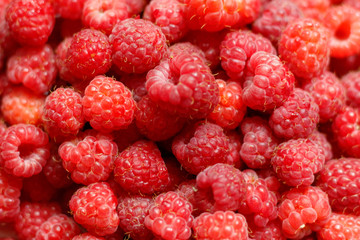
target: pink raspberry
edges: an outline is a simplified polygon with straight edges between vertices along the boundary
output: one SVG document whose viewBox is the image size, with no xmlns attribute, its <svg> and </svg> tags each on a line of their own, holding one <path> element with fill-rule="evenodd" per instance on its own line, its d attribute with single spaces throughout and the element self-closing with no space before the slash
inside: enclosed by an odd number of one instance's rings
<svg viewBox="0 0 360 240">
<path fill-rule="evenodd" d="M 356 216 L 338 213 L 331 213 L 330 218 L 317 234 L 319 240 L 328 240 L 349 239 L 360 239 L 360 217 Z"/>
<path fill-rule="evenodd" d="M 155 67 L 167 54 L 168 49 L 165 36 L 162 32 L 160 28 L 148 20 L 130 18 L 117 23 L 114 27 L 109 37 L 112 45 L 112 55 L 113 63 L 122 71 L 126 73 L 143 73 Z"/>
<path fill-rule="evenodd" d="M 23 182 L 21 178 L 6 173 L 4 170 L 0 169 L 0 222 L 12 222 L 19 213 L 20 211 L 20 199 L 21 191 L 23 184 Z"/>
<path fill-rule="evenodd" d="M 23 199 L 27 199 L 32 202 L 48 202 L 52 199 L 53 199 L 56 193 L 56 189 L 48 182 L 43 172 L 42 172 L 38 174 L 24 179 L 23 183 L 22 196 Z"/>
<path fill-rule="evenodd" d="M 119 223 L 119 217 L 116 210 L 117 204 L 117 200 L 115 195 L 109 185 L 105 182 L 97 182 L 78 189 L 73 195 L 69 203 L 70 210 L 71 210 L 75 221 L 83 226 L 87 230 L 91 233 L 99 236 L 103 236 L 108 235 L 113 233 L 117 230 Z"/>
<path fill-rule="evenodd" d="M 152 231 L 154 235 L 159 237 L 163 239 L 177 239 L 182 240 L 189 239 L 191 235 L 191 228 L 193 221 L 193 217 L 191 214 L 193 208 L 191 204 L 185 198 L 181 197 L 178 193 L 171 191 L 167 192 L 159 195 L 155 198 L 153 203 L 149 207 L 149 212 L 145 219 L 145 226 Z"/>
<path fill-rule="evenodd" d="M 71 19 L 75 20 L 76 19 L 80 19 L 82 14 L 83 9 L 85 1 L 87 0 L 56 0 L 55 3 L 55 9 L 57 13 L 59 13 L 62 18 L 67 19 Z"/>
<path fill-rule="evenodd" d="M 315 130 L 318 123 L 320 119 L 319 114 L 319 107 L 316 103 L 314 98 L 309 93 L 304 90 L 297 88 L 295 88 L 283 105 L 273 111 L 269 121 L 270 126 L 278 137 L 287 138 L 287 139 L 300 137 L 305 138 L 311 134 Z"/>
<path fill-rule="evenodd" d="M 9 26 L 10 31 L 12 35 L 16 41 L 23 45 L 34 46 L 41 46 L 46 43 L 54 27 L 55 21 L 55 15 L 53 7 L 50 1 L 44 0 L 15 0 L 11 1 L 7 8 L 6 13 L 6 20 Z"/>
<path fill-rule="evenodd" d="M 7 76 L 10 82 L 16 84 L 22 83 L 26 87 L 39 94 L 43 94 L 50 90 L 55 81 L 57 70 L 55 60 L 55 55 L 50 45 L 44 45 L 40 47 L 27 47 L 19 48 L 9 59 L 7 63 Z"/>
<path fill-rule="evenodd" d="M 345 75 L 341 78 L 341 82 L 345 88 L 346 92 L 346 101 L 348 105 L 358 108 L 360 107 L 360 71 L 350 71 Z"/>
</svg>

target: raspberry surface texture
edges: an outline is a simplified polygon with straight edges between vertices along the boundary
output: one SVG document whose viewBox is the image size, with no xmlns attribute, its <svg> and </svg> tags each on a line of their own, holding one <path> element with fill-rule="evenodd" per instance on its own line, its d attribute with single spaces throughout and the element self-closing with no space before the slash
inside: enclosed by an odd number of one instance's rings
<svg viewBox="0 0 360 240">
<path fill-rule="evenodd" d="M 348 239 L 356 239 L 360 238 L 360 218 L 356 216 L 336 213 L 332 213 L 329 220 L 318 233 L 317 235 L 319 240 L 323 240 Z"/>
<path fill-rule="evenodd" d="M 341 78 L 341 82 L 345 88 L 346 92 L 346 102 L 347 104 L 356 108 L 360 107 L 360 71 L 351 71 L 345 75 Z"/>
<path fill-rule="evenodd" d="M 23 184 L 22 178 L 14 176 L 10 174 L 7 174 L 4 170 L 0 170 L 0 207 L 0 222 L 10 222 L 14 220 L 16 216 L 20 213 L 20 199 L 21 191 Z"/>
</svg>

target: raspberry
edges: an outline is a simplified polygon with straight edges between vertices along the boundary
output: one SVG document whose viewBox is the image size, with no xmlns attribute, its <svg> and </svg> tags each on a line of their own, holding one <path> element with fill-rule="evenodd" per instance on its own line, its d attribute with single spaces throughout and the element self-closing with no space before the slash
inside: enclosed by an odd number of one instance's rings
<svg viewBox="0 0 360 240">
<path fill-rule="evenodd" d="M 164 161 L 158 148 L 154 142 L 146 140 L 141 140 L 134 143 L 118 155 L 115 161 L 114 177 L 116 182 L 117 182 L 126 190 L 133 193 L 152 194 L 162 190 L 170 183 L 169 175 Z"/>
<path fill-rule="evenodd" d="M 47 219 L 40 227 L 36 234 L 35 240 L 61 239 L 72 239 L 75 235 L 80 234 L 80 229 L 73 219 L 69 217 L 64 214 L 56 214 Z"/>
<path fill-rule="evenodd" d="M 84 233 L 77 235 L 72 238 L 72 240 L 105 240 L 105 238 L 96 236 L 91 235 L 93 234 L 87 233 Z"/>
<path fill-rule="evenodd" d="M 70 46 L 67 51 L 66 56 L 65 64 L 70 73 L 81 82 L 82 81 L 88 82 L 98 75 L 106 73 L 110 68 L 112 63 L 111 56 L 112 52 L 111 45 L 107 36 L 101 32 L 96 30 L 90 29 L 84 29 L 74 35 L 73 36 Z"/>
<path fill-rule="evenodd" d="M 10 31 L 12 35 L 16 41 L 23 45 L 34 46 L 40 46 L 44 44 L 48 39 L 54 27 L 55 21 L 55 15 L 54 10 L 50 1 L 44 0 L 15 0 L 10 2 L 7 8 L 6 13 L 6 20 L 9 26 Z"/>
<path fill-rule="evenodd" d="M 345 89 L 342 85 L 338 78 L 331 72 L 326 71 L 318 77 L 313 78 L 307 83 L 303 87 L 306 91 L 310 92 L 318 106 L 319 106 L 319 110 L 320 122 L 325 122 L 335 117 L 340 110 L 344 107 L 345 103 Z"/>
<path fill-rule="evenodd" d="M 329 47 L 331 56 L 340 58 L 349 56 L 360 53 L 360 11 L 347 5 L 341 6 L 334 6 L 329 9 L 326 14 L 323 21 L 324 26 L 328 28 L 331 34 Z"/>
<path fill-rule="evenodd" d="M 312 18 L 321 21 L 326 13 L 330 6 L 330 0 L 291 0 L 291 2 L 295 3 L 301 10 L 306 18 Z"/>
<path fill-rule="evenodd" d="M 108 179 L 113 169 L 114 160 L 117 155 L 118 151 L 117 145 L 106 135 L 100 133 L 96 135 L 92 132 L 85 132 L 74 139 L 70 141 L 66 141 L 61 144 L 58 150 L 59 156 L 61 157 L 64 168 L 71 173 L 71 177 L 74 182 L 86 185 L 100 181 L 104 181 Z"/>
<path fill-rule="evenodd" d="M 0 145 L 0 165 L 8 172 L 16 176 L 25 177 L 30 177 L 41 172 L 50 155 L 49 146 L 49 140 L 47 134 L 37 127 L 29 124 L 17 124 L 9 127 L 5 132 Z"/>
<path fill-rule="evenodd" d="M 128 7 L 124 0 L 100 0 L 102 1 L 94 0 L 87 0 L 84 5 L 82 13 L 82 21 L 84 26 L 101 31 L 107 35 L 111 33 L 113 28 L 116 23 L 125 19 L 128 18 Z"/>
<path fill-rule="evenodd" d="M 207 60 L 204 52 L 197 46 L 189 42 L 179 42 L 174 44 L 169 47 L 169 58 L 172 58 L 185 52 L 188 54 L 195 55 L 201 58 L 202 58 L 205 63 L 209 64 L 208 60 Z"/>
<path fill-rule="evenodd" d="M 247 223 L 244 216 L 238 213 L 231 211 L 217 211 L 214 213 L 203 213 L 199 216 L 194 219 L 193 227 L 194 235 L 195 239 L 202 240 L 214 240 L 218 239 L 239 240 L 248 240 L 248 234 Z"/>
<path fill-rule="evenodd" d="M 259 227 L 255 225 L 250 221 L 248 221 L 249 227 L 249 236 L 254 240 L 273 240 L 271 239 L 278 240 L 286 240 L 285 236 L 283 235 L 281 230 L 282 226 L 282 223 L 278 218 L 270 222 L 264 227 Z"/>
<path fill-rule="evenodd" d="M 246 68 L 246 72 L 243 85 L 244 88 L 242 97 L 245 105 L 256 110 L 267 111 L 271 111 L 276 108 L 281 106 L 287 99 L 294 88 L 295 79 L 293 75 L 281 61 L 279 57 L 271 53 L 260 51 L 253 54 L 247 62 Z"/>
<path fill-rule="evenodd" d="M 300 18 L 288 24 L 288 25 L 284 30 L 281 35 L 278 46 L 278 52 L 281 57 L 281 59 L 285 61 L 291 71 L 295 76 L 310 79 L 321 74 L 325 69 L 329 63 L 330 55 L 329 45 L 330 39 L 330 35 L 327 29 L 317 21 L 309 18 Z"/>
<path fill-rule="evenodd" d="M 122 71 L 128 73 L 144 73 L 158 65 L 161 59 L 167 55 L 168 48 L 166 42 L 166 38 L 159 27 L 146 20 L 129 18 L 120 22 L 115 25 L 109 38 L 112 45 L 112 55 L 113 63 Z"/>
<path fill-rule="evenodd" d="M 283 194 L 282 199 L 283 199 L 279 206 L 279 217 L 282 221 L 282 229 L 283 233 L 287 238 L 296 239 L 300 239 L 305 236 L 310 235 L 312 231 L 319 231 L 326 223 L 330 219 L 331 209 L 327 194 L 317 187 L 310 186 L 294 188 Z"/>
<path fill-rule="evenodd" d="M 81 103 L 82 99 L 81 95 L 70 88 L 58 88 L 49 94 L 46 98 L 42 118 L 45 130 L 49 135 L 52 138 L 59 141 L 70 137 L 76 135 L 85 123 L 83 111 L 83 107 Z"/>
<path fill-rule="evenodd" d="M 69 203 L 69 206 L 72 212 L 75 221 L 83 226 L 87 230 L 91 233 L 99 236 L 103 236 L 108 235 L 113 233 L 117 230 L 119 222 L 119 217 L 116 211 L 117 203 L 116 197 L 108 184 L 104 182 L 97 182 L 84 187 L 78 189 L 73 195 Z"/>
<path fill-rule="evenodd" d="M 159 195 L 155 198 L 153 203 L 149 207 L 149 212 L 145 219 L 145 226 L 153 232 L 155 236 L 157 236 L 163 239 L 189 239 L 191 235 L 191 228 L 193 221 L 193 216 L 191 215 L 192 209 L 192 205 L 184 198 L 180 196 L 176 192 L 171 191 L 164 193 Z"/>
<path fill-rule="evenodd" d="M 148 0 L 125 0 L 126 3 L 128 7 L 129 16 L 135 16 L 141 13 L 144 9 L 148 2 Z"/>
<path fill-rule="evenodd" d="M 360 175 L 359 173 L 360 169 L 360 163 L 358 159 L 352 158 L 341 158 L 328 161 L 323 168 L 319 174 L 316 184 L 319 187 L 328 194 L 331 206 L 334 211 L 350 214 L 360 215 L 360 210 L 359 206 L 360 202 L 360 184 L 358 180 Z"/>
<path fill-rule="evenodd" d="M 12 222 L 19 213 L 20 211 L 20 199 L 21 191 L 23 184 L 23 182 L 21 178 L 6 173 L 4 170 L 0 169 L 0 222 Z"/>
<path fill-rule="evenodd" d="M 225 81 L 218 78 L 216 81 L 219 87 L 220 101 L 213 111 L 213 112 L 208 115 L 208 120 L 209 120 L 226 129 L 235 129 L 239 125 L 243 118 L 246 112 L 246 107 L 243 102 L 242 99 L 243 92 L 240 84 L 234 81 Z"/>
<path fill-rule="evenodd" d="M 139 130 L 139 132 L 145 136 L 149 139 L 155 141 L 162 141 L 170 138 L 175 135 L 181 130 L 185 123 L 185 119 L 175 115 L 172 115 L 167 112 L 163 110 L 146 95 L 138 102 L 137 106 L 137 110 L 135 114 L 136 125 Z"/>
<path fill-rule="evenodd" d="M 316 103 L 313 97 L 307 92 L 299 88 L 295 88 L 283 105 L 273 111 L 269 121 L 269 125 L 277 136 L 289 139 L 292 138 L 305 138 L 311 134 L 316 128 L 316 126 L 320 119 L 319 114 L 319 107 Z"/>
<path fill-rule="evenodd" d="M 27 199 L 32 202 L 49 202 L 55 196 L 56 190 L 47 180 L 42 171 L 41 173 L 24 179 L 23 183 L 22 196 L 23 199 Z"/>
<path fill-rule="evenodd" d="M 65 38 L 70 38 L 75 34 L 84 28 L 84 27 L 81 20 L 79 19 L 73 19 L 75 20 L 67 19 L 63 19 L 60 24 L 60 33 L 63 40 L 67 39 Z M 66 51 L 65 54 L 66 56 Z"/>
<path fill-rule="evenodd" d="M 57 70 L 55 60 L 55 55 L 52 49 L 49 45 L 45 45 L 41 47 L 36 47 L 32 48 L 28 47 L 19 48 L 9 59 L 7 63 L 7 76 L 10 82 L 16 84 L 22 83 L 26 87 L 30 89 L 36 93 L 41 94 L 45 93 L 50 90 L 55 81 Z"/>
<path fill-rule="evenodd" d="M 336 58 L 332 57 L 330 60 L 330 71 L 334 73 L 339 77 L 341 78 L 342 77 L 348 73 L 352 71 L 358 70 L 357 69 L 360 63 L 360 55 L 356 54 L 343 58 Z"/>
<path fill-rule="evenodd" d="M 84 3 L 87 1 L 85 0 L 57 0 L 55 1 L 55 5 L 54 7 L 57 13 L 59 13 L 62 18 L 67 19 L 74 19 L 72 20 L 80 19 L 82 14 Z"/>
<path fill-rule="evenodd" d="M 22 86 L 9 86 L 7 90 L 3 93 L 2 97 L 1 106 L 1 112 L 3 117 L 6 122 L 12 125 L 14 124 L 23 123 L 37 125 L 41 125 L 41 118 L 45 101 L 45 96 L 35 94 L 30 90 Z"/>
<path fill-rule="evenodd" d="M 267 38 L 276 46 L 280 38 L 282 32 L 290 22 L 299 18 L 303 16 L 302 12 L 296 4 L 291 1 L 273 0 L 268 5 L 264 5 L 264 9 L 261 16 L 253 23 L 252 30 L 257 33 L 261 34 Z"/>
<path fill-rule="evenodd" d="M 347 104 L 354 107 L 359 108 L 360 106 L 360 71 L 353 71 L 349 72 L 341 78 L 341 82 L 345 88 L 346 90 L 346 96 Z"/>
<path fill-rule="evenodd" d="M 92 80 L 86 88 L 82 102 L 85 119 L 89 121 L 91 126 L 95 129 L 100 131 L 107 132 L 126 128 L 133 121 L 136 104 L 132 97 L 131 92 L 121 83 L 112 78 L 99 75 Z"/>
<path fill-rule="evenodd" d="M 325 135 L 324 133 L 317 131 L 319 130 L 315 130 L 312 134 L 308 136 L 308 139 L 316 143 L 321 147 L 324 149 L 325 159 L 325 161 L 327 161 L 333 158 L 332 146 L 330 142 L 327 139 L 326 133 Z"/>
<path fill-rule="evenodd" d="M 77 83 L 78 81 L 72 74 L 66 65 L 65 62 L 67 58 L 67 52 L 70 46 L 72 41 L 72 37 L 67 37 L 57 45 L 55 52 L 56 56 L 56 65 L 58 70 L 59 76 L 61 79 L 66 81 L 72 84 Z"/>
<path fill-rule="evenodd" d="M 176 42 L 184 36 L 186 35 L 188 29 L 186 23 L 185 16 L 185 12 L 184 6 L 177 0 L 152 0 L 146 7 L 143 14 L 143 19 L 148 20 L 154 23 L 161 28 L 161 30 L 165 35 L 167 40 L 171 43 Z"/>
<path fill-rule="evenodd" d="M 349 215 L 334 213 L 332 213 L 329 220 L 328 221 L 317 234 L 319 240 L 335 240 L 342 239 L 340 240 L 351 239 L 359 239 L 360 237 L 360 217 Z"/>
<path fill-rule="evenodd" d="M 268 125 L 267 121 L 258 116 L 253 117 L 248 117 L 243 120 L 241 124 L 241 131 L 244 136 L 243 141 L 240 152 L 241 159 L 244 161 L 247 166 L 254 169 L 259 168 L 267 168 L 270 164 L 271 159 L 273 155 L 275 149 L 279 143 L 279 140 L 273 135 L 272 131 Z"/>
<path fill-rule="evenodd" d="M 251 32 L 247 30 L 238 30 L 227 33 L 225 37 L 220 46 L 220 51 L 221 65 L 222 67 L 230 78 L 239 80 L 243 77 L 246 64 L 248 60 L 255 52 L 259 51 L 263 51 L 275 54 L 276 52 L 275 48 L 271 44 L 270 40 L 262 36 Z"/>
<path fill-rule="evenodd" d="M 118 146 L 119 153 L 120 152 L 124 150 L 124 149 L 128 147 L 135 142 L 144 138 L 139 132 L 138 127 L 137 129 L 136 125 L 134 121 L 125 129 L 124 129 L 116 131 L 113 132 L 115 137 L 114 140 Z"/>
<path fill-rule="evenodd" d="M 34 203 L 22 201 L 20 208 L 20 212 L 15 221 L 15 227 L 18 237 L 22 240 L 35 239 L 36 233 L 40 229 L 41 225 L 45 222 L 52 216 L 60 213 L 60 206 L 56 203 L 50 202 L 52 203 Z"/>
<path fill-rule="evenodd" d="M 139 102 L 146 94 L 147 96 L 147 91 L 145 86 L 146 78 L 146 74 L 125 74 L 121 76 L 121 81 L 125 86 L 131 90 L 133 97 L 133 99 L 137 102 Z"/>
<path fill-rule="evenodd" d="M 153 200 L 150 196 L 141 196 L 135 195 L 133 196 L 125 197 L 119 199 L 119 204 L 117 208 L 120 220 L 119 226 L 126 232 L 128 236 L 135 240 L 147 239 L 151 239 L 153 235 L 151 231 L 145 227 L 145 216 L 149 214 L 149 208 Z"/>
</svg>

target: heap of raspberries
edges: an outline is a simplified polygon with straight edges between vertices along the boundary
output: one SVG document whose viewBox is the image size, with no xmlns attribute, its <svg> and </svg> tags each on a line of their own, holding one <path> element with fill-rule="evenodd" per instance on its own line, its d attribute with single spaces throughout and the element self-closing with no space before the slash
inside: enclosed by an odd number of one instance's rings
<svg viewBox="0 0 360 240">
<path fill-rule="evenodd" d="M 0 240 L 311 240 L 360 240 L 360 0 L 0 0 Z"/>
</svg>

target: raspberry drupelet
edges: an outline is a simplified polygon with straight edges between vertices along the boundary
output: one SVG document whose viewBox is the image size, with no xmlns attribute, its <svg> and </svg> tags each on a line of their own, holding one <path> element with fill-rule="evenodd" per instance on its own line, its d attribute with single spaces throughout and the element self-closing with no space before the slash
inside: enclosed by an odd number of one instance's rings
<svg viewBox="0 0 360 240">
<path fill-rule="evenodd" d="M 295 3 L 300 9 L 303 13 L 304 16 L 308 18 L 312 18 L 316 20 L 321 21 L 324 17 L 324 16 L 331 5 L 330 4 L 331 0 L 291 0 L 291 2 Z"/>
<path fill-rule="evenodd" d="M 317 236 L 319 240 L 334 240 L 360 239 L 360 217 L 356 216 L 338 213 L 332 213 L 328 221 L 322 228 L 318 233 Z"/>
<path fill-rule="evenodd" d="M 249 221 L 248 220 L 249 230 L 249 236 L 251 239 L 258 240 L 268 240 L 273 239 L 280 240 L 284 240 L 288 239 L 283 235 L 281 228 L 282 230 L 282 223 L 278 218 L 274 220 L 269 222 L 265 227 L 259 227 L 253 224 L 253 222 Z"/>
<path fill-rule="evenodd" d="M 14 176 L 5 172 L 4 170 L 0 169 L 0 222 L 12 222 L 17 216 L 20 212 L 20 199 L 21 191 L 23 184 L 22 178 Z"/>
</svg>

